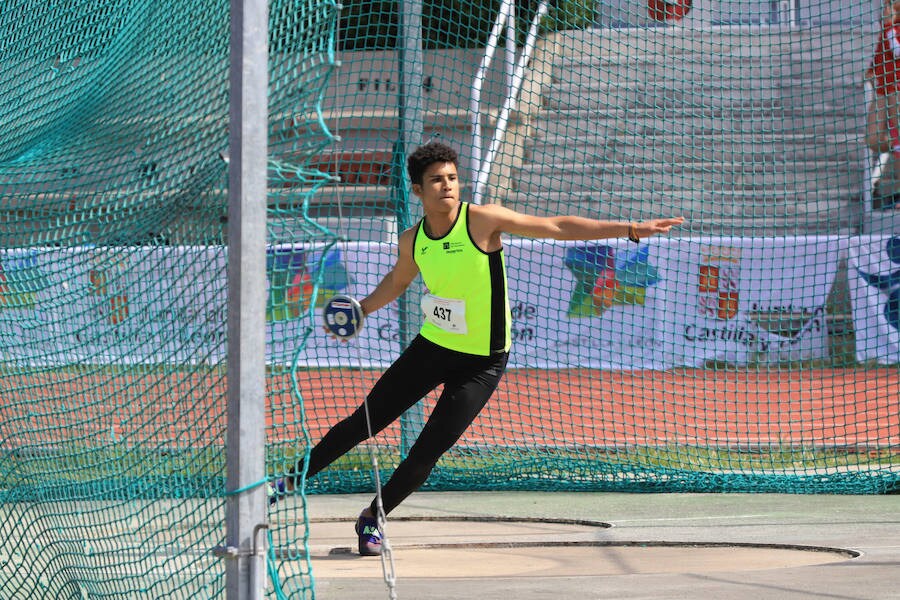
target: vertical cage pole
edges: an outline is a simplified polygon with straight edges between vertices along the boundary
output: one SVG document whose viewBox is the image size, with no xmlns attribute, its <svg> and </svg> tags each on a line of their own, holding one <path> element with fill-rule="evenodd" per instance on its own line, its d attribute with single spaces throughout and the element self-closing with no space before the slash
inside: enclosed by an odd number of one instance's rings
<svg viewBox="0 0 900 600">
<path fill-rule="evenodd" d="M 226 490 L 226 546 L 222 554 L 226 562 L 226 596 L 228 600 L 262 600 L 265 591 L 266 513 L 267 497 L 265 485 L 265 269 L 268 108 L 268 13 L 266 0 L 231 0 L 230 114 L 229 119 L 228 262 L 227 385 Z"/>
</svg>

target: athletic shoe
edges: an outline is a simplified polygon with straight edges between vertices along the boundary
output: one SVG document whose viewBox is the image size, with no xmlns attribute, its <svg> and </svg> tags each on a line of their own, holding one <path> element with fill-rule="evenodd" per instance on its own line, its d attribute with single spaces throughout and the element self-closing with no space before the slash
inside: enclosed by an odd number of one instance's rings
<svg viewBox="0 0 900 600">
<path fill-rule="evenodd" d="M 268 492 L 268 497 L 270 506 L 276 504 L 280 498 L 286 495 L 286 486 L 284 478 L 280 478 L 269 483 Z"/>
<path fill-rule="evenodd" d="M 363 556 L 379 556 L 382 551 L 382 533 L 378 530 L 377 520 L 373 518 L 365 517 L 361 515 L 358 519 L 355 526 L 355 530 L 358 536 L 358 546 L 359 554 Z"/>
</svg>

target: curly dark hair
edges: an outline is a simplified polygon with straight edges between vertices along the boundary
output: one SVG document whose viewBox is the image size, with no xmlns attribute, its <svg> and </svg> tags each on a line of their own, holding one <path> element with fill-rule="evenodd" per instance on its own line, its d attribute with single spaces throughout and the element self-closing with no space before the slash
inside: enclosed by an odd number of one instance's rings
<svg viewBox="0 0 900 600">
<path fill-rule="evenodd" d="M 423 184 L 423 174 L 429 166 L 435 163 L 452 163 L 458 167 L 458 154 L 452 147 L 440 142 L 430 142 L 416 149 L 413 153 L 409 155 L 407 162 L 407 168 L 410 179 L 413 184 Z"/>
</svg>

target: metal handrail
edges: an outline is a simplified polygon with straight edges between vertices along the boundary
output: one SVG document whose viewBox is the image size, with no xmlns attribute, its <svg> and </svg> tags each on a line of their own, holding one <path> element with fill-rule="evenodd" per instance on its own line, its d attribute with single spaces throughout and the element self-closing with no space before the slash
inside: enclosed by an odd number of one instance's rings
<svg viewBox="0 0 900 600">
<path fill-rule="evenodd" d="M 514 35 L 510 35 L 511 28 L 514 34 L 515 12 L 515 5 L 513 0 L 503 0 L 489 37 L 483 57 L 473 83 L 470 104 L 472 119 L 472 150 L 471 161 L 472 181 L 475 182 L 481 167 L 482 158 L 482 151 L 481 140 L 482 136 L 481 115 L 481 95 L 486 73 L 489 68 L 495 54 L 499 38 L 505 25 L 507 29 L 507 40 L 513 39 L 512 54 L 510 56 L 510 46 L 507 44 L 507 58 L 506 63 L 508 67 L 514 63 L 515 41 Z"/>
<path fill-rule="evenodd" d="M 472 178 L 474 182 L 472 204 L 481 204 L 494 159 L 505 134 L 510 113 L 514 110 L 524 77 L 524 72 L 533 52 L 541 19 L 549 12 L 548 0 L 542 0 L 530 26 L 524 47 L 511 78 L 507 83 L 507 93 L 495 128 L 487 155 L 482 157 L 481 92 L 486 74 L 495 53 L 500 33 L 505 25 L 507 29 L 507 66 L 512 65 L 515 52 L 514 44 L 515 40 L 514 23 L 515 9 L 513 0 L 504 0 L 491 32 L 481 64 L 473 82 L 471 105 L 473 118 L 472 131 Z"/>
</svg>

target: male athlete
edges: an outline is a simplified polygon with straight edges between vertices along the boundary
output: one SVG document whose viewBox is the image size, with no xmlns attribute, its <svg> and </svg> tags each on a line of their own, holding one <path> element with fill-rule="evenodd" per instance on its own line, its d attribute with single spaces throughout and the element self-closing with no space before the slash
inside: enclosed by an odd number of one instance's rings
<svg viewBox="0 0 900 600">
<path fill-rule="evenodd" d="M 627 236 L 634 241 L 668 231 L 684 218 L 656 219 L 637 223 L 602 221 L 575 216 L 538 217 L 521 214 L 497 205 L 473 205 L 460 202 L 457 152 L 443 143 L 432 142 L 420 147 L 407 158 L 413 193 L 421 200 L 424 211 L 423 220 L 400 235 L 396 265 L 360 303 L 364 315 L 369 315 L 398 298 L 420 272 L 427 290 L 422 302 L 424 322 L 418 335 L 373 386 L 367 397 L 372 435 L 377 434 L 441 383 L 444 388 L 420 435 L 380 492 L 385 516 L 423 484 L 441 456 L 451 448 L 483 408 L 498 385 L 506 366 L 511 342 L 511 320 L 501 234 L 561 240 L 589 240 Z M 369 436 L 365 404 L 329 430 L 310 453 L 307 475 L 312 477 Z M 380 555 L 383 536 L 378 528 L 376 499 L 361 513 L 356 524 L 360 555 Z M 276 494 L 293 488 L 294 476 L 279 482 Z"/>
</svg>

